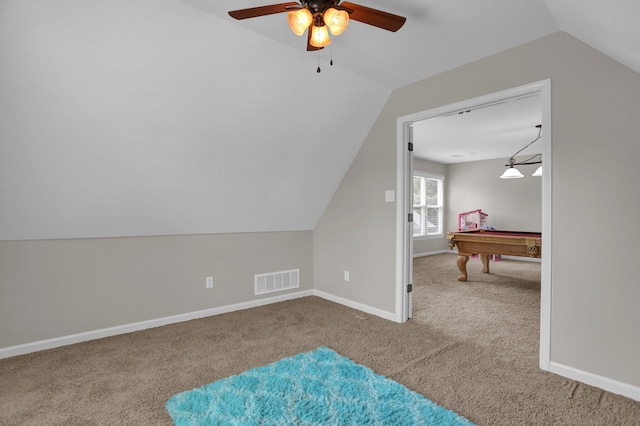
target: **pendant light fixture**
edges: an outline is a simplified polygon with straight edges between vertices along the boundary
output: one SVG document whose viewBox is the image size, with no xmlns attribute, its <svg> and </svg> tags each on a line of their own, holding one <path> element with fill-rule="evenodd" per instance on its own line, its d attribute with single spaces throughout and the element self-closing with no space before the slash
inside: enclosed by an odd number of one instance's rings
<svg viewBox="0 0 640 426">
<path fill-rule="evenodd" d="M 541 154 L 536 154 L 524 161 L 520 162 L 516 162 L 515 157 L 518 154 L 535 142 L 541 138 L 541 131 L 542 125 L 535 125 L 539 129 L 538 136 L 534 140 L 530 142 L 525 146 L 510 157 L 506 166 L 508 167 L 500 177 L 502 179 L 515 179 L 525 177 L 515 166 L 523 165 L 542 164 Z M 534 176 L 542 176 L 542 165 L 531 175 Z M 540 158 L 536 161 L 533 161 L 536 157 Z"/>
<path fill-rule="evenodd" d="M 502 179 L 512 179 L 523 178 L 524 176 L 519 170 L 515 168 L 513 164 L 509 166 L 509 168 L 505 170 L 503 174 L 499 177 Z"/>
<path fill-rule="evenodd" d="M 537 170 L 532 174 L 532 176 L 541 177 L 542 175 L 542 166 L 539 166 Z"/>
</svg>

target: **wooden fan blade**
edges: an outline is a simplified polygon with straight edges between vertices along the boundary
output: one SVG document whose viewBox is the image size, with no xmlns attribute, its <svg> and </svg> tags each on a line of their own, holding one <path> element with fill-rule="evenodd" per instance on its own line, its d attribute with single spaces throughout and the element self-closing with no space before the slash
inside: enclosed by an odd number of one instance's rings
<svg viewBox="0 0 640 426">
<path fill-rule="evenodd" d="M 349 18 L 358 21 L 390 31 L 395 32 L 403 26 L 407 18 L 401 16 L 355 4 L 347 2 L 341 2 L 337 9 L 343 9 L 349 12 Z"/>
<path fill-rule="evenodd" d="M 231 11 L 227 12 L 230 16 L 238 20 L 250 18 L 285 12 L 289 11 L 290 7 L 300 6 L 300 4 L 296 2 L 288 2 L 284 3 L 269 5 Z"/>
<path fill-rule="evenodd" d="M 310 42 L 311 40 L 311 28 L 310 26 L 307 30 L 307 51 L 315 51 L 323 49 L 323 47 L 318 47 L 312 46 Z"/>
</svg>

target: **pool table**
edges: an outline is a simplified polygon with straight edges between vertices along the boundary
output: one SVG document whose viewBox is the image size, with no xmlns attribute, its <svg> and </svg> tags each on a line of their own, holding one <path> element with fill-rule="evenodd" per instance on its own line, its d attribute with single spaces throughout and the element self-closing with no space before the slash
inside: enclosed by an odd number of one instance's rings
<svg viewBox="0 0 640 426">
<path fill-rule="evenodd" d="M 489 255 L 506 255 L 526 257 L 540 258 L 542 253 L 542 233 L 488 230 L 480 229 L 479 230 L 455 232 L 448 232 L 447 237 L 449 244 L 449 248 L 452 249 L 457 246 L 458 250 L 457 266 L 461 274 L 458 278 L 459 281 L 467 281 L 467 276 L 466 265 L 471 255 L 479 254 L 482 261 L 484 273 L 489 273 Z"/>
</svg>

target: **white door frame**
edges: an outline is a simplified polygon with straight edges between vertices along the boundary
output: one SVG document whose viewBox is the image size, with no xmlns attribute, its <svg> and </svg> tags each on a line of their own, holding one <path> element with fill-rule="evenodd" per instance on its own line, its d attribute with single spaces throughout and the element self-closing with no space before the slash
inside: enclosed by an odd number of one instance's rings
<svg viewBox="0 0 640 426">
<path fill-rule="evenodd" d="M 532 94 L 541 94 L 542 126 L 542 156 L 544 160 L 544 172 L 542 178 L 542 233 L 545 237 L 542 258 L 540 329 L 540 355 L 539 364 L 541 369 L 549 371 L 550 367 L 552 263 L 552 176 L 551 121 L 551 81 L 547 79 L 542 81 L 451 104 L 397 118 L 397 164 L 396 243 L 396 309 L 395 316 L 397 322 L 406 322 L 411 314 L 411 298 L 407 291 L 407 285 L 412 277 L 412 245 L 408 215 L 411 211 L 410 201 L 411 193 L 412 156 L 407 147 L 411 137 L 411 127 L 412 123 L 464 110 L 472 109 Z"/>
</svg>

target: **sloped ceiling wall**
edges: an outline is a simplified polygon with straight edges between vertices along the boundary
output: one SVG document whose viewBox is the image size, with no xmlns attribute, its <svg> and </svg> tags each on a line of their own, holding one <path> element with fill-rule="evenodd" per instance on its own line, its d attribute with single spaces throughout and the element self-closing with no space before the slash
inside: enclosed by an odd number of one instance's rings
<svg viewBox="0 0 640 426">
<path fill-rule="evenodd" d="M 338 68 L 317 76 L 314 63 L 259 59 L 266 50 L 275 58 L 304 55 L 234 24 L 173 0 L 160 1 L 56 2 L 12 2 L 4 4 L 0 18 L 0 121 L 0 239 L 60 238 L 238 232 L 312 229 L 390 92 L 387 88 Z"/>
<path fill-rule="evenodd" d="M 404 0 L 395 2 L 372 0 L 360 3 L 408 17 L 405 27 L 394 34 L 355 22 L 321 54 L 304 51 L 304 40 L 289 33 L 283 14 L 237 22 L 226 15 L 229 10 L 268 4 L 258 0 L 0 0 L 0 240 L 305 230 L 313 229 L 393 89 L 566 28 L 569 32 L 637 70 L 639 37 L 635 18 L 639 3 L 622 0 L 586 6 L 573 0 L 489 0 L 485 2 Z"/>
<path fill-rule="evenodd" d="M 639 73 L 640 70 L 640 29 L 637 23 L 640 18 L 640 2 L 632 0 L 595 1 L 585 2 L 581 0 L 543 0 L 549 11 L 557 23 L 559 28 Z"/>
</svg>

